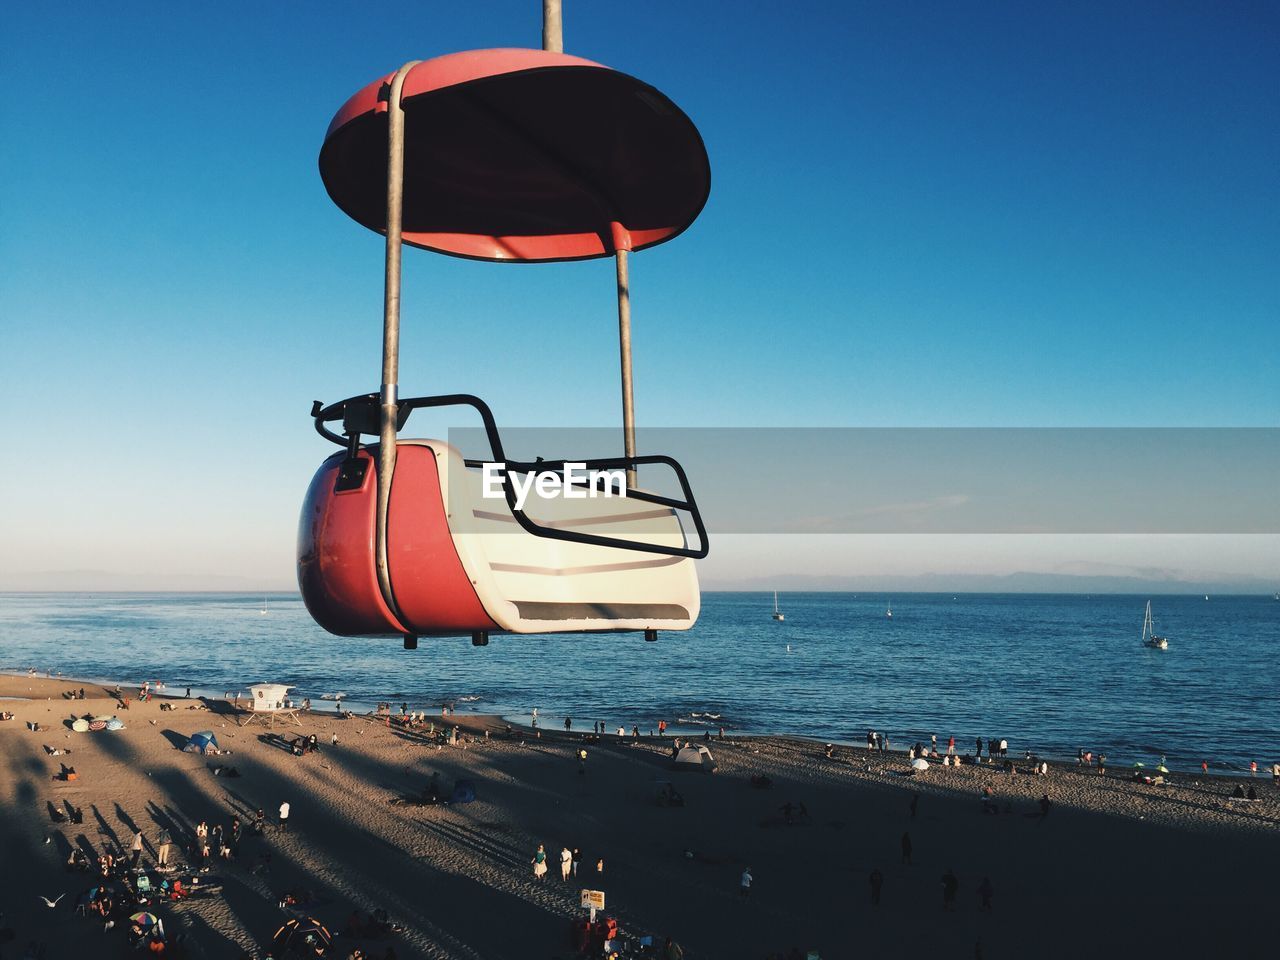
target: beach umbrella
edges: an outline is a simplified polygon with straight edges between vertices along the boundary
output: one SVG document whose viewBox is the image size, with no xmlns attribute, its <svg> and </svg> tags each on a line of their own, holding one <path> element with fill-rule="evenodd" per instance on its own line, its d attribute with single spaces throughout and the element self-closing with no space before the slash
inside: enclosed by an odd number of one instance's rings
<svg viewBox="0 0 1280 960">
<path fill-rule="evenodd" d="M 159 918 L 151 912 L 138 912 L 129 917 L 130 922 L 139 926 L 145 931 L 160 924 Z"/>
<path fill-rule="evenodd" d="M 281 953 L 307 957 L 323 957 L 331 945 L 332 937 L 328 930 L 317 919 L 309 918 L 291 919 L 278 929 L 272 940 L 272 946 Z"/>
<path fill-rule="evenodd" d="M 928 761 L 922 758 L 917 758 L 911 762 L 912 769 L 916 771 L 925 771 L 929 769 L 929 765 Z"/>
</svg>

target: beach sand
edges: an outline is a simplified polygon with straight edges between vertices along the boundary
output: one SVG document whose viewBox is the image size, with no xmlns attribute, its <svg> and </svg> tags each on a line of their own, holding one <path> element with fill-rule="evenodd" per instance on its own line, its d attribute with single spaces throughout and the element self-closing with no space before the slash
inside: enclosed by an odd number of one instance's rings
<svg viewBox="0 0 1280 960">
<path fill-rule="evenodd" d="M 88 701 L 61 699 L 76 683 L 4 675 L 0 703 L 16 717 L 0 723 L 1 908 L 14 935 L 0 956 L 17 958 L 28 941 L 41 942 L 49 959 L 126 956 L 124 933 L 72 914 L 76 897 L 95 880 L 64 865 L 73 844 L 96 853 L 128 844 L 134 824 L 144 832 L 150 865 L 159 826 L 169 826 L 179 849 L 201 818 L 213 825 L 264 807 L 272 824 L 264 837 L 245 837 L 239 862 L 214 865 L 220 893 L 152 909 L 187 939 L 183 956 L 215 958 L 258 957 L 286 915 L 277 904 L 283 890 L 312 891 L 309 912 L 339 930 L 352 910 L 382 908 L 406 929 L 376 942 L 338 939 L 330 955 L 344 958 L 357 945 L 376 958 L 393 946 L 397 958 L 547 958 L 572 956 L 569 928 L 584 886 L 606 891 L 607 909 L 630 935 L 673 936 L 689 958 L 760 960 L 795 947 L 830 960 L 855 957 L 1006 958 L 1155 955 L 1201 957 L 1265 953 L 1272 941 L 1280 848 L 1280 793 L 1267 776 L 1254 779 L 1262 801 L 1245 804 L 1228 799 L 1236 779 L 1175 776 L 1176 786 L 1150 787 L 1057 764 L 1047 777 L 1005 774 L 988 767 L 942 768 L 908 778 L 906 756 L 843 748 L 829 761 L 818 744 L 785 738 L 735 738 L 709 743 L 720 765 L 716 774 L 671 771 L 669 743 L 515 730 L 493 717 L 450 717 L 470 742 L 454 748 L 378 720 L 319 711 L 277 732 L 318 734 L 321 751 L 301 758 L 269 743 L 263 726 L 238 727 L 231 715 L 187 708 L 196 700 L 154 701 L 119 711 L 105 689 L 85 684 Z M 390 803 L 421 791 L 434 771 L 447 791 L 457 777 L 476 782 L 476 803 L 426 807 Z M 85 713 L 119 715 L 127 730 L 73 734 L 65 721 Z M 211 728 L 231 755 L 204 757 L 179 750 L 189 733 Z M 577 881 L 559 881 L 560 846 L 580 847 L 583 860 Z M 659 780 L 673 780 L 686 806 L 665 808 L 655 801 Z M 54 822 L 50 809 L 69 803 L 84 809 L 83 825 Z M 944 910 L 941 877 L 950 868 L 960 882 L 954 910 Z M 529 862 L 541 842 L 552 863 L 546 879 L 536 881 Z M 988 784 L 1007 813 L 983 815 L 978 793 Z M 868 876 L 877 867 L 885 877 L 881 904 L 870 903 Z M 981 911 L 977 889 L 984 876 L 995 887 L 991 912 Z M 787 825 L 781 807 L 803 802 L 809 815 Z M 273 826 L 282 800 L 293 807 L 287 832 Z M 748 899 L 739 894 L 739 876 L 748 865 L 755 879 Z M 903 831 L 912 836 L 912 864 L 900 862 Z M 272 868 L 266 877 L 248 871 L 268 851 Z M 75 781 L 53 780 L 64 762 L 78 772 Z M 212 775 L 217 763 L 237 767 L 238 778 Z M 773 780 L 768 790 L 750 785 L 757 771 Z M 1054 801 L 1048 817 L 1038 815 L 1042 792 Z M 44 746 L 73 750 L 71 756 L 50 756 Z M 67 894 L 53 910 L 39 899 Z M 584 775 L 573 755 L 588 750 Z"/>
</svg>

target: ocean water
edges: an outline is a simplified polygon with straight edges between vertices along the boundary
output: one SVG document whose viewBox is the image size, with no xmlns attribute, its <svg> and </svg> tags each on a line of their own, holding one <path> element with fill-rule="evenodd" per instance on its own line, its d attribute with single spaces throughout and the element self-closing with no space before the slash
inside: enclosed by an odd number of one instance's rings
<svg viewBox="0 0 1280 960">
<path fill-rule="evenodd" d="M 1252 759 L 1268 766 L 1280 757 L 1280 603 L 1269 597 L 1154 597 L 1157 628 L 1171 640 L 1167 653 L 1141 648 L 1139 641 L 1145 596 L 973 595 L 796 593 L 782 596 L 785 623 L 771 621 L 771 595 L 711 592 L 695 630 L 646 643 L 636 634 L 493 638 L 488 648 L 472 648 L 468 639 L 423 639 L 418 651 L 404 651 L 398 641 L 331 637 L 313 624 L 297 596 L 209 594 L 0 594 L 0 669 L 62 672 L 66 676 L 123 681 L 164 680 L 171 694 L 187 686 L 217 695 L 262 681 L 291 683 L 319 709 L 321 695 L 343 692 L 357 709 L 384 699 L 438 712 L 439 704 L 524 719 L 537 706 L 543 725 L 559 727 L 567 713 L 580 731 L 596 721 L 648 730 L 661 718 L 686 731 L 722 726 L 736 732 L 801 734 L 824 740 L 862 743 L 868 727 L 887 732 L 895 749 L 937 733 L 941 743 L 954 734 L 962 751 L 971 750 L 975 736 L 1008 738 L 1013 756 L 1028 749 L 1047 756 L 1073 756 L 1079 747 L 1105 751 L 1114 765 L 1167 758 L 1171 768 L 1194 769 L 1206 758 L 1216 770 L 1242 770 Z"/>
</svg>

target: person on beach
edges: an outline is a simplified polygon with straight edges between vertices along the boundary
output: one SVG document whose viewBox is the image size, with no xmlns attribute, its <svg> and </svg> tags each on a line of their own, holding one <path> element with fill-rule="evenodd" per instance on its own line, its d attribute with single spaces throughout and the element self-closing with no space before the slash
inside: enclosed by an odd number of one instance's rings
<svg viewBox="0 0 1280 960">
<path fill-rule="evenodd" d="M 1276 785 L 1280 785 L 1280 761 L 1272 764 L 1273 781 Z"/>
<path fill-rule="evenodd" d="M 983 749 L 983 742 L 980 737 L 975 739 L 975 758 L 981 759 Z"/>
<path fill-rule="evenodd" d="M 994 887 L 988 877 L 984 877 L 978 887 L 978 892 L 980 900 L 980 909 L 984 912 L 990 912 L 992 909 L 992 900 L 994 893 Z"/>
<path fill-rule="evenodd" d="M 540 880 L 544 877 L 547 871 L 547 856 L 543 845 L 539 844 L 535 853 L 531 861 L 535 879 Z"/>
<path fill-rule="evenodd" d="M 904 832 L 901 839 L 901 862 L 907 865 L 911 865 L 912 861 L 912 853 L 913 847 L 911 838 L 909 832 Z"/>
<path fill-rule="evenodd" d="M 871 896 L 871 902 L 873 906 L 879 906 L 881 899 L 881 893 L 883 882 L 883 875 L 878 867 L 872 870 L 869 877 Z"/>
<path fill-rule="evenodd" d="M 565 845 L 560 852 L 560 864 L 562 879 L 563 882 L 567 882 L 570 878 L 573 861 L 573 855 L 569 848 Z"/>
<path fill-rule="evenodd" d="M 919 794 L 914 792 L 909 804 L 910 815 L 911 819 L 916 819 L 919 798 Z"/>
<path fill-rule="evenodd" d="M 280 804 L 279 811 L 279 826 L 281 831 L 287 832 L 291 807 L 289 801 L 285 801 Z"/>
<path fill-rule="evenodd" d="M 1102 753 L 1099 753 L 1098 758 L 1098 772 L 1100 776 L 1105 776 L 1106 759 L 1106 755 Z"/>
<path fill-rule="evenodd" d="M 632 732 L 632 736 L 634 740 L 638 740 L 640 735 L 638 725 L 633 725 Z"/>
<path fill-rule="evenodd" d="M 157 864 L 161 869 L 167 867 L 171 843 L 171 837 L 169 831 L 162 827 L 159 831 L 157 837 Z"/>
<path fill-rule="evenodd" d="M 955 737 L 951 736 L 948 741 L 947 756 L 955 756 L 956 751 L 955 748 Z"/>
<path fill-rule="evenodd" d="M 255 813 L 251 830 L 258 835 L 262 835 L 265 830 L 265 813 L 262 808 L 258 808 Z"/>
<path fill-rule="evenodd" d="M 665 736 L 667 725 L 666 721 L 663 719 L 659 719 L 657 729 L 659 737 Z"/>
<path fill-rule="evenodd" d="M 143 839 L 141 831 L 135 830 L 133 834 L 130 850 L 131 850 L 131 869 L 137 870 L 143 850 Z"/>
<path fill-rule="evenodd" d="M 663 960 L 683 960 L 684 952 L 682 948 L 670 937 L 666 937 L 663 951 Z"/>
<path fill-rule="evenodd" d="M 1041 813 L 1041 820 L 1048 817 L 1052 804 L 1047 794 L 1043 794 L 1039 801 L 1039 806 Z"/>
<path fill-rule="evenodd" d="M 753 882 L 753 878 L 750 866 L 747 866 L 741 875 L 740 880 L 740 897 L 745 898 L 749 897 L 751 886 Z"/>
<path fill-rule="evenodd" d="M 955 907 L 955 900 L 959 885 L 958 880 L 951 869 L 949 867 L 947 871 L 942 877 L 941 882 L 943 897 L 943 906 L 945 911 L 953 911 Z"/>
<path fill-rule="evenodd" d="M 572 726 L 572 720 L 570 716 L 565 716 L 564 726 L 566 733 L 571 732 Z"/>
<path fill-rule="evenodd" d="M 1207 775 L 1208 771 L 1208 764 L 1207 760 L 1202 760 L 1202 765 L 1201 763 L 1202 771 L 1202 775 Z"/>
<path fill-rule="evenodd" d="M 933 733 L 930 737 L 930 753 L 936 755 L 937 751 L 937 735 Z"/>
</svg>

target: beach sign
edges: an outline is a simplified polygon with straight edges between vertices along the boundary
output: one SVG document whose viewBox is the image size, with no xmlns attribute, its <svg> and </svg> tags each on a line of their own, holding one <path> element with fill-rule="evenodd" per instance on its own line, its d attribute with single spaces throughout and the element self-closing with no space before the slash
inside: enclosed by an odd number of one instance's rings
<svg viewBox="0 0 1280 960">
<path fill-rule="evenodd" d="M 599 910 L 603 910 L 605 906 L 605 894 L 603 891 L 583 889 L 581 892 L 581 908 L 586 909 Z"/>
</svg>

